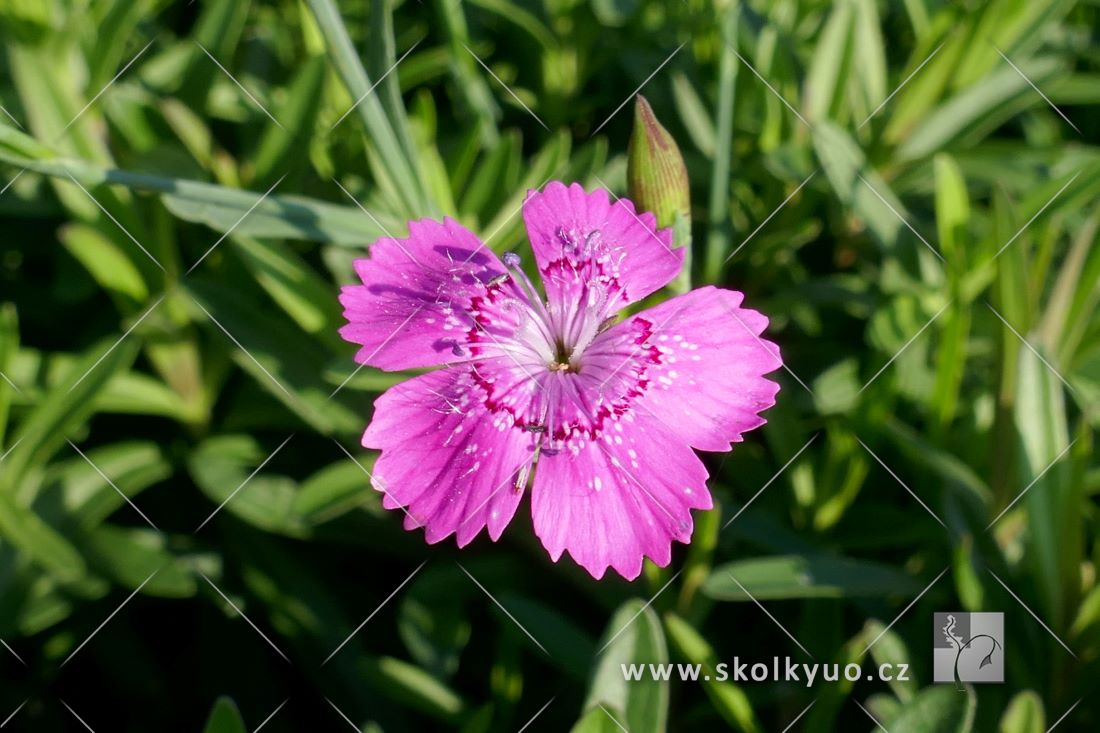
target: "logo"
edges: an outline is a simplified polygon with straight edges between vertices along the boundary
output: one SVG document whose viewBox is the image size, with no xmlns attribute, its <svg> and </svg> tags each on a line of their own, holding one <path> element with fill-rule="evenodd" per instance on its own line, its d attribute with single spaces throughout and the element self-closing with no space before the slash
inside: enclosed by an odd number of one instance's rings
<svg viewBox="0 0 1100 733">
<path fill-rule="evenodd" d="M 1004 617 L 1002 612 L 944 612 L 934 614 L 934 634 L 933 651 L 934 683 L 1000 683 L 1004 681 Z"/>
</svg>

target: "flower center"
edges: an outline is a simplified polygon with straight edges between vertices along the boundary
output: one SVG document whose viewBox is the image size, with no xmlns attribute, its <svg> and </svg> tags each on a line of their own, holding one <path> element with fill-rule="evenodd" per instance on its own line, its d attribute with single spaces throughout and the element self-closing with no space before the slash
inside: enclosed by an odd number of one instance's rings
<svg viewBox="0 0 1100 733">
<path fill-rule="evenodd" d="M 518 305 L 522 310 L 521 325 L 516 334 L 516 338 L 541 357 L 547 369 L 553 373 L 575 373 L 581 370 L 583 351 L 603 328 L 608 299 L 604 288 L 596 283 L 586 284 L 582 297 L 568 302 L 545 302 L 537 289 L 522 269 L 519 256 L 514 253 L 506 253 L 502 259 L 513 281 L 528 301 Z"/>
<path fill-rule="evenodd" d="M 564 259 L 542 265 L 543 282 L 548 282 L 548 297 L 544 298 L 522 268 L 519 256 L 508 252 L 501 258 L 507 271 L 486 282 L 486 292 L 471 299 L 469 314 L 474 321 L 466 336 L 472 379 L 498 430 L 517 429 L 526 432 L 532 444 L 529 459 L 518 472 L 514 486 L 521 491 L 540 456 L 568 451 L 575 455 L 590 441 L 600 440 L 605 430 L 623 427 L 617 422 L 630 419 L 631 406 L 649 387 L 651 365 L 661 363 L 661 351 L 649 342 L 653 325 L 644 319 L 633 317 L 616 337 L 610 328 L 616 320 L 614 314 L 624 296 L 623 288 L 607 270 L 607 261 L 596 256 L 580 261 Z"/>
<path fill-rule="evenodd" d="M 554 346 L 554 358 L 548 365 L 550 372 L 574 372 L 579 371 L 579 363 L 574 364 L 570 361 L 574 351 L 562 339 L 556 339 Z"/>
</svg>

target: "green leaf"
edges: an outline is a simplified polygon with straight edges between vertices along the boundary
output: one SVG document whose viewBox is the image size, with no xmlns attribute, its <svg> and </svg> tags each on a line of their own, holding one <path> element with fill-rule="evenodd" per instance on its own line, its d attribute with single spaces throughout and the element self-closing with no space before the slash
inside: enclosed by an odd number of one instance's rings
<svg viewBox="0 0 1100 733">
<path fill-rule="evenodd" d="M 341 395 L 332 396 L 334 390 L 322 382 L 325 354 L 318 344 L 287 321 L 269 312 L 238 290 L 226 284 L 194 277 L 188 282 L 187 289 L 199 307 L 195 312 L 196 319 L 211 330 L 218 338 L 227 339 L 235 362 L 255 379 L 258 385 L 272 394 L 305 422 L 323 433 L 353 432 L 362 428 L 362 419 L 341 402 Z"/>
<path fill-rule="evenodd" d="M 238 0 L 216 0 L 203 5 L 199 17 L 192 30 L 191 36 L 194 41 L 208 49 L 215 58 L 224 59 L 231 55 L 240 45 L 241 37 L 246 24 L 251 2 Z M 204 92 L 209 88 L 209 79 L 220 72 L 200 49 L 193 49 L 192 54 L 197 53 L 191 70 L 198 79 L 185 79 L 186 83 L 192 84 L 197 83 L 202 85 Z M 213 67 L 211 71 L 206 66 Z"/>
<path fill-rule="evenodd" d="M 216 701 L 202 733 L 247 733 L 247 729 L 238 709 L 233 700 L 227 697 L 221 697 Z"/>
<path fill-rule="evenodd" d="M 981 561 L 974 549 L 975 542 L 972 535 L 964 535 L 958 543 L 952 555 L 952 574 L 957 592 L 962 608 L 969 611 L 978 611 L 986 607 L 986 592 L 984 580 L 988 579 L 987 574 L 979 572 L 983 569 L 977 564 Z"/>
<path fill-rule="evenodd" d="M 409 120 L 404 106 L 398 74 L 390 73 L 398 62 L 394 30 L 394 0 L 382 0 L 370 4 L 369 29 L 367 48 L 367 70 L 370 77 L 378 80 L 375 92 L 379 97 L 387 116 L 403 146 L 408 160 L 415 160 L 417 153 Z"/>
<path fill-rule="evenodd" d="M 1100 215 L 1093 213 L 1075 235 L 1069 251 L 1062 263 L 1037 330 L 1041 333 L 1043 345 L 1057 355 L 1058 363 L 1072 364 L 1088 330 L 1094 321 L 1092 317 L 1100 300 L 1100 248 L 1097 244 L 1100 227 Z"/>
<path fill-rule="evenodd" d="M 449 678 L 457 671 L 461 653 L 469 641 L 472 630 L 469 620 L 465 618 L 460 604 L 456 602 L 426 602 L 410 594 L 402 600 L 398 614 L 397 631 L 416 662 L 436 677 L 443 679 Z"/>
<path fill-rule="evenodd" d="M 704 689 L 718 712 L 734 729 L 748 733 L 758 733 L 763 727 L 754 712 L 751 701 L 745 691 L 735 683 L 720 679 L 715 670 L 720 658 L 701 633 L 685 620 L 670 612 L 664 616 L 665 626 L 670 644 L 675 652 L 689 663 L 701 666 Z"/>
<path fill-rule="evenodd" d="M 302 483 L 294 499 L 293 510 L 307 525 L 319 525 L 360 507 L 373 511 L 381 511 L 381 494 L 369 485 L 369 477 L 363 470 L 371 470 L 374 456 L 369 454 L 357 459 L 359 464 L 349 460 L 333 463 L 314 474 Z"/>
<path fill-rule="evenodd" d="M 132 251 L 124 248 L 117 242 L 94 227 L 82 224 L 71 224 L 59 230 L 59 239 L 72 256 L 81 262 L 100 286 L 121 298 L 131 309 L 149 301 L 149 288 L 131 257 Z M 135 256 L 146 257 L 139 250 Z"/>
<path fill-rule="evenodd" d="M 697 90 L 688 77 L 681 72 L 675 70 L 671 75 L 671 84 L 674 100 L 680 119 L 693 143 L 706 157 L 714 157 L 717 146 L 717 135 L 714 124 Z"/>
<path fill-rule="evenodd" d="M 80 529 L 87 531 L 97 526 L 125 504 L 124 497 L 132 499 L 145 489 L 171 475 L 172 469 L 161 450 L 155 443 L 142 441 L 126 441 L 85 450 L 88 461 L 74 453 L 70 459 L 52 464 L 43 483 L 38 502 L 44 507 L 57 507 L 60 511 L 56 519 L 71 518 Z M 103 479 L 108 476 L 110 483 Z"/>
<path fill-rule="evenodd" d="M 520 5 L 507 0 L 468 0 L 469 4 L 493 13 L 510 22 L 528 34 L 548 56 L 552 56 L 556 51 L 559 45 L 554 35 L 540 20 L 537 16 L 533 14 Z"/>
<path fill-rule="evenodd" d="M 1076 648 L 1092 650 L 1100 647 L 1100 586 L 1094 586 L 1089 592 L 1085 594 L 1078 607 L 1077 612 L 1069 631 L 1069 636 Z"/>
<path fill-rule="evenodd" d="M 186 150 L 205 171 L 211 169 L 213 162 L 214 148 L 212 131 L 200 115 L 176 98 L 167 98 L 159 102 L 158 109 L 166 124 Z"/>
<path fill-rule="evenodd" d="M 976 697 L 971 687 L 965 687 L 965 692 L 961 692 L 952 685 L 940 685 L 924 689 L 913 699 L 903 707 L 897 718 L 891 722 L 890 733 L 971 733 L 973 726 L 976 703 Z"/>
<path fill-rule="evenodd" d="M 301 239 L 331 243 L 360 248 L 390 231 L 403 232 L 403 223 L 391 218 L 380 212 L 372 212 L 374 219 L 357 209 L 309 199 L 294 195 L 270 195 L 261 201 L 259 194 L 209 184 L 154 177 L 134 178 L 128 175 L 109 175 L 109 179 L 139 188 L 171 191 L 163 196 L 164 205 L 176 216 L 187 221 L 204 224 L 218 232 L 233 230 L 234 235 L 278 239 Z"/>
<path fill-rule="evenodd" d="M 862 151 L 847 132 L 827 121 L 822 121 L 815 124 L 813 135 L 813 145 L 825 173 L 839 201 L 864 223 L 887 252 L 893 250 L 904 225 L 899 217 L 909 218 L 904 206 L 877 171 L 869 167 Z"/>
<path fill-rule="evenodd" d="M 122 371 L 115 374 L 94 398 L 94 413 L 106 412 L 110 413 L 163 416 L 184 421 L 194 419 L 198 405 L 153 376 L 138 371 Z M 61 388 L 64 376 L 78 366 L 79 357 L 63 352 L 48 352 L 46 361 L 40 365 L 44 371 L 44 385 L 31 382 L 23 395 L 37 402 L 42 395 L 36 390 L 44 386 L 48 390 Z M 145 343 L 147 355 L 174 346 L 173 342 L 157 338 L 163 334 L 155 329 L 150 329 L 152 337 Z M 180 363 L 174 357 L 167 360 L 167 371 L 170 376 L 179 375 L 182 371 Z M 30 360 L 26 358 L 32 352 L 24 352 L 24 364 L 29 366 Z M 31 371 L 24 366 L 24 371 Z"/>
<path fill-rule="evenodd" d="M 463 4 L 460 0 L 441 0 L 437 4 L 441 30 L 445 35 L 450 51 L 449 67 L 455 82 L 455 91 L 465 115 L 474 118 L 479 135 L 484 145 L 492 146 L 500 139 L 497 124 L 501 114 L 500 108 L 490 90 L 489 84 L 476 58 L 467 50 L 472 44 L 465 15 Z"/>
<path fill-rule="evenodd" d="M 969 141 L 979 140 L 1021 109 L 1037 102 L 1028 80 L 1041 88 L 1062 68 L 1061 62 L 1050 57 L 1019 63 L 1020 72 L 1006 65 L 991 73 L 979 83 L 962 91 L 942 104 L 918 122 L 913 130 L 897 148 L 896 155 L 901 161 L 916 160 L 928 157 L 965 136 Z"/>
<path fill-rule="evenodd" d="M 9 79 L 13 82 L 25 110 L 30 129 L 40 140 L 57 140 L 63 148 L 89 158 L 102 160 L 109 156 L 105 140 L 99 135 L 91 134 L 90 128 L 97 117 L 97 110 L 92 110 L 71 127 L 67 127 L 88 101 L 76 75 L 70 73 L 73 64 L 82 65 L 76 58 L 76 38 L 71 34 L 54 34 L 54 44 L 5 44 L 8 55 Z M 71 206 L 73 211 L 97 215 L 98 209 L 78 191 L 59 192 L 66 206 Z M 38 142 L 31 144 L 32 149 L 42 149 Z"/>
<path fill-rule="evenodd" d="M 452 721 L 460 715 L 466 707 L 464 701 L 455 692 L 422 669 L 399 659 L 388 657 L 366 660 L 363 664 L 365 675 L 377 689 L 385 690 L 387 696 L 404 703 L 423 713 L 442 720 Z"/>
<path fill-rule="evenodd" d="M 624 728 L 622 721 L 625 716 L 621 711 L 607 710 L 596 707 L 586 712 L 570 730 L 570 733 L 621 733 Z"/>
<path fill-rule="evenodd" d="M 293 508 L 297 486 L 292 479 L 269 472 L 257 474 L 287 442 L 272 450 L 262 447 L 253 437 L 244 435 L 231 435 L 211 438 L 200 444 L 188 461 L 189 469 L 196 483 L 217 507 L 260 528 L 293 536 L 303 536 L 307 532 Z"/>
<path fill-rule="evenodd" d="M 184 422 L 194 419 L 196 405 L 187 401 L 177 392 L 156 378 L 137 372 L 124 372 L 117 375 L 107 383 L 94 402 L 96 411 L 108 413 L 164 416 Z"/>
<path fill-rule="evenodd" d="M 804 728 L 807 733 L 832 732 L 838 729 L 837 716 L 853 692 L 857 683 L 840 673 L 836 682 L 824 685 L 816 697 L 816 702 L 806 717 Z M 851 664 L 862 667 L 865 661 L 865 649 L 869 640 L 863 630 L 844 643 L 837 651 L 829 654 L 829 665 L 835 664 L 837 670 L 844 670 Z M 820 604 L 816 608 L 824 608 Z"/>
<path fill-rule="evenodd" d="M 508 213 L 500 203 L 506 194 L 502 185 L 508 183 L 509 171 L 520 170 L 521 140 L 517 132 L 512 131 L 505 135 L 480 158 L 468 183 L 462 187 L 458 203 L 460 212 L 486 220 L 493 210 L 501 209 L 501 215 Z M 538 181 L 533 185 L 539 185 L 543 181 Z"/>
<path fill-rule="evenodd" d="M 9 303 L 1 303 L 0 308 L 0 374 L 8 375 L 19 347 L 19 332 L 17 312 L 14 305 Z M 12 398 L 15 387 L 9 382 L 10 377 L 4 378 L 0 376 L 0 451 L 0 455 L 4 455 L 7 451 L 5 440 L 7 433 L 9 414 Z"/>
<path fill-rule="evenodd" d="M 310 56 L 301 63 L 294 78 L 286 91 L 286 101 L 271 112 L 280 124 L 269 121 L 261 138 L 253 162 L 254 169 L 253 182 L 259 182 L 265 189 L 276 181 L 279 176 L 287 171 L 296 159 L 303 159 L 309 147 L 303 137 L 312 133 L 321 104 L 321 95 L 327 70 L 325 60 L 322 56 Z"/>
<path fill-rule="evenodd" d="M 932 409 L 938 423 L 932 433 L 939 435 L 954 419 L 957 409 L 960 389 L 967 361 L 967 347 L 970 324 L 970 317 L 963 285 L 968 269 L 967 264 L 969 244 L 967 233 L 970 217 L 968 194 L 965 181 L 957 165 L 951 157 L 941 153 L 934 158 L 936 220 L 939 246 L 947 262 L 949 284 L 953 302 L 943 314 L 940 324 L 942 330 L 936 362 L 936 373 L 932 396 Z"/>
<path fill-rule="evenodd" d="M 325 341 L 334 349 L 340 344 L 337 331 L 341 323 L 340 308 L 332 284 L 320 277 L 288 246 L 279 242 L 263 241 L 234 234 L 232 238 L 233 245 L 256 280 L 290 317 L 306 332 Z"/>
<path fill-rule="evenodd" d="M 486 238 L 486 243 L 498 251 L 519 241 L 522 228 L 522 218 L 516 216 L 529 190 L 539 187 L 562 169 L 569 159 L 570 139 L 568 133 L 562 132 L 551 137 L 547 142 L 529 161 L 523 162 L 523 173 L 511 196 L 503 201 L 494 217 L 481 230 Z M 489 185 L 499 188 L 501 182 L 489 180 Z M 517 154 L 516 163 L 521 163 Z"/>
<path fill-rule="evenodd" d="M 878 722 L 881 725 L 888 730 L 893 721 L 901 713 L 902 703 L 898 699 L 892 695 L 885 693 L 876 693 L 871 695 L 866 699 L 864 704 L 867 709 Z"/>
<path fill-rule="evenodd" d="M 130 366 L 138 351 L 136 337 L 131 335 L 119 342 L 114 339 L 106 340 L 89 349 L 80 359 L 76 360 L 63 381 L 45 396 L 22 422 L 14 436 L 13 448 L 4 463 L 4 469 L 0 477 L 0 492 L 3 484 L 13 487 L 30 467 L 43 464 L 54 454 L 77 427 L 82 425 L 94 409 L 96 395 L 110 379 Z"/>
<path fill-rule="evenodd" d="M 32 565 L 27 568 L 27 576 L 33 575 L 33 580 L 28 582 L 29 587 L 21 608 L 17 612 L 13 612 L 15 626 L 22 635 L 32 636 L 45 630 L 64 620 L 72 613 L 74 604 L 71 594 L 61 589 L 59 582 L 52 577 L 39 573 L 37 567 Z M 93 597 L 105 595 L 108 589 L 105 582 L 100 592 L 86 595 Z"/>
<path fill-rule="evenodd" d="M 242 527 L 240 532 L 234 532 L 235 550 L 240 553 L 242 576 L 248 590 L 258 601 L 257 609 L 266 615 L 272 627 L 280 637 L 300 646 L 302 652 L 329 654 L 344 642 L 362 619 L 358 617 L 353 624 L 348 618 L 342 605 L 319 568 L 313 565 L 300 551 L 301 545 L 284 543 L 268 535 Z M 340 675 L 359 675 L 351 661 L 355 655 L 346 649 L 330 661 L 331 667 Z"/>
<path fill-rule="evenodd" d="M 966 244 L 967 227 L 970 217 L 969 197 L 964 178 L 956 162 L 951 156 L 942 153 L 936 155 L 933 161 L 935 180 L 935 203 L 937 232 L 940 248 L 948 260 L 952 261 L 959 249 Z"/>
<path fill-rule="evenodd" d="M 816 377 L 813 383 L 813 396 L 819 415 L 847 413 L 857 403 L 861 386 L 858 371 L 859 365 L 855 358 L 846 358 L 829 367 Z"/>
<path fill-rule="evenodd" d="M 748 601 L 751 597 L 758 600 L 777 599 L 906 596 L 913 595 L 921 590 L 921 586 L 911 577 L 889 566 L 867 561 L 821 555 L 787 555 L 734 561 L 718 566 L 703 586 L 703 592 L 712 598 L 730 601 Z"/>
<path fill-rule="evenodd" d="M 59 533 L 47 524 L 32 510 L 18 503 L 12 492 L 0 491 L 0 534 L 18 549 L 26 553 L 45 570 L 60 581 L 69 582 L 80 580 L 86 574 L 86 567 L 83 559 L 75 547 Z"/>
<path fill-rule="evenodd" d="M 956 73 L 951 81 L 956 88 L 967 87 L 982 81 L 991 70 L 1005 64 L 1000 52 L 1017 61 L 1025 60 L 1043 44 L 1042 40 L 1074 5 L 1073 0 L 1035 0 L 1031 2 L 1019 2 L 1015 0 L 1001 0 L 983 8 L 983 12 L 974 15 L 973 39 L 987 41 L 967 43 L 965 56 L 960 60 Z"/>
<path fill-rule="evenodd" d="M 123 528 L 101 525 L 92 531 L 86 540 L 79 544 L 93 570 L 128 588 L 135 589 L 141 586 L 144 594 L 172 598 L 183 598 L 193 596 L 198 589 L 193 575 L 182 561 L 167 550 L 164 536 L 151 530 Z"/>
<path fill-rule="evenodd" d="M 1063 385 L 1045 357 L 1046 362 L 1026 346 L 1019 351 L 1015 420 L 1021 445 L 1024 486 L 1034 484 L 1023 499 L 1027 509 L 1031 554 L 1035 578 L 1044 607 L 1057 628 L 1069 621 L 1067 604 L 1076 594 L 1074 586 L 1084 542 L 1082 527 L 1079 521 L 1082 501 L 1080 481 L 1071 478 L 1070 459 L 1064 454 L 1070 444 Z M 1006 338 L 1016 338 L 1011 332 Z"/>
<path fill-rule="evenodd" d="M 598 660 L 585 704 L 585 709 L 597 709 L 602 705 L 613 711 L 621 711 L 623 718 L 620 724 L 632 733 L 659 733 L 665 730 L 668 711 L 669 684 L 667 680 L 658 680 L 643 674 L 643 681 L 625 681 L 621 665 L 640 664 L 662 664 L 668 662 L 668 653 L 662 626 L 655 612 L 640 600 L 631 600 L 622 605 L 611 618 L 602 641 L 604 648 L 598 654 Z"/>
<path fill-rule="evenodd" d="M 1039 695 L 1034 690 L 1024 690 L 1013 696 L 1003 714 L 999 724 L 999 733 L 1043 733 L 1047 730 L 1043 702 Z"/>
<path fill-rule="evenodd" d="M 88 63 L 88 89 L 100 89 L 107 85 L 111 78 L 129 59 L 124 56 L 128 50 L 128 44 L 136 30 L 141 19 L 151 11 L 154 4 L 151 0 L 139 0 L 134 2 L 119 1 L 101 4 L 107 6 L 107 11 L 97 23 L 97 32 L 94 37 L 95 46 L 89 54 Z"/>
<path fill-rule="evenodd" d="M 638 10 L 640 4 L 639 0 L 590 0 L 592 11 L 602 26 L 616 27 L 625 25 Z"/>
<path fill-rule="evenodd" d="M 360 248 L 366 243 L 387 234 L 403 232 L 405 221 L 383 211 L 373 211 L 371 217 L 356 207 L 339 205 L 295 195 L 263 194 L 208 183 L 108 168 L 84 160 L 57 157 L 51 152 L 38 150 L 35 157 L 27 157 L 21 149 L 28 138 L 17 131 L 0 125 L 0 160 L 36 172 L 68 180 L 70 175 L 87 188 L 106 183 L 120 185 L 136 191 L 149 191 L 161 194 L 166 207 L 179 218 L 209 226 L 220 234 L 232 229 L 235 234 L 260 238 L 303 239 Z"/>
<path fill-rule="evenodd" d="M 855 46 L 853 57 L 859 60 L 852 68 L 853 74 L 862 90 L 868 115 L 883 102 L 887 99 L 887 66 L 881 20 L 875 0 L 855 0 L 855 17 L 853 31 Z"/>
<path fill-rule="evenodd" d="M 854 48 L 851 38 L 853 27 L 853 3 L 849 0 L 833 4 L 831 13 L 820 34 L 809 69 L 805 84 L 804 107 L 807 116 L 814 121 L 837 118 L 842 109 Z"/>
<path fill-rule="evenodd" d="M 402 145 L 378 96 L 370 93 L 372 84 L 351 40 L 336 3 L 332 0 L 306 0 L 326 41 L 329 56 L 355 104 L 354 113 L 364 126 L 372 145 L 385 169 L 379 172 L 394 180 L 410 218 L 435 214 L 436 208 L 419 182 L 418 163 L 408 157 L 409 150 Z"/>
<path fill-rule="evenodd" d="M 910 654 L 905 642 L 900 635 L 877 620 L 867 622 L 864 632 L 865 637 L 869 640 L 875 640 L 869 651 L 871 655 L 880 668 L 886 664 L 892 665 L 894 669 L 900 669 L 900 664 L 912 669 Z M 901 681 L 896 674 L 888 684 L 899 700 L 906 702 L 914 698 L 918 690 L 917 683 L 911 672 Z"/>
<path fill-rule="evenodd" d="M 730 198 L 729 193 L 733 138 L 735 88 L 741 64 L 737 54 L 738 33 L 741 4 L 731 3 L 721 15 L 719 28 L 720 48 L 717 109 L 714 126 L 716 143 L 710 172 L 707 211 L 707 227 L 706 254 L 703 281 L 710 283 L 717 282 L 732 247 L 729 217 Z"/>
<path fill-rule="evenodd" d="M 24 160 L 31 161 L 52 159 L 57 155 L 53 148 L 42 143 L 32 136 L 7 124 L 7 119 L 0 120 L 0 158 L 13 162 L 17 160 Z"/>
<path fill-rule="evenodd" d="M 518 593 L 507 591 L 499 594 L 499 599 L 520 624 L 549 649 L 553 650 L 550 661 L 579 682 L 585 681 L 590 669 L 595 648 L 594 640 L 570 618 L 548 605 Z"/>
</svg>

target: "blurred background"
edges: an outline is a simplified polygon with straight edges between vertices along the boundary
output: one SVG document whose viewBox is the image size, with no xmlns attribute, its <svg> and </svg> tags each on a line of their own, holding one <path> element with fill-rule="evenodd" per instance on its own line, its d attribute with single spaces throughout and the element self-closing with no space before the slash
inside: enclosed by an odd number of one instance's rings
<svg viewBox="0 0 1100 733">
<path fill-rule="evenodd" d="M 1098 729 L 1100 602 L 1094 442 L 1100 396 L 1100 148 L 1100 6 L 1063 0 L 718 2 L 713 0 L 270 0 L 2 0 L 0 75 L 0 728 L 18 731 L 466 731 L 840 731 L 1036 733 Z M 555 178 L 627 194 L 625 156 L 637 90 L 680 144 L 692 182 L 693 281 L 739 288 L 766 315 L 788 363 L 769 423 L 728 454 L 705 455 L 718 508 L 696 516 L 695 541 L 633 583 L 592 579 L 567 559 L 553 565 L 533 536 L 525 506 L 499 543 L 425 545 L 367 484 L 374 455 L 358 447 L 376 395 L 407 376 L 354 368 L 354 347 L 339 340 L 337 292 L 370 242 L 415 217 L 454 215 L 500 251 L 525 248 L 519 207 L 525 192 Z M 619 663 L 770 661 L 776 654 L 800 661 L 910 664 L 910 681 L 841 683 L 623 682 Z M 1005 684 L 931 685 L 934 611 L 1003 611 Z"/>
</svg>

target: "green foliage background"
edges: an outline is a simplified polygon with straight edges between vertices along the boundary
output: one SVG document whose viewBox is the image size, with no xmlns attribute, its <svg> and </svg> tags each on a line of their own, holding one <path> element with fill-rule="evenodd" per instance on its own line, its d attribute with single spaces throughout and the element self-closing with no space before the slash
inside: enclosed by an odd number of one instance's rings
<svg viewBox="0 0 1100 733">
<path fill-rule="evenodd" d="M 0 74 L 0 218 L 0 640 L 0 728 L 29 730 L 211 730 L 518 731 L 712 730 L 862 730 L 1032 733 L 1097 729 L 1100 643 L 1095 441 L 1100 393 L 1100 206 L 1098 4 L 1063 0 L 905 1 L 503 0 L 285 1 L 2 0 Z M 640 87 L 679 142 L 692 179 L 694 282 L 735 286 L 768 315 L 789 367 L 768 425 L 728 455 L 707 457 L 719 508 L 697 516 L 696 541 L 638 582 L 593 581 L 569 562 L 549 563 L 522 509 L 501 543 L 427 547 L 367 486 L 373 456 L 357 447 L 375 395 L 405 377 L 355 369 L 334 296 L 369 242 L 417 217 L 455 215 L 501 251 L 524 248 L 518 208 L 526 191 L 552 178 L 624 192 L 631 95 Z M 622 683 L 619 662 L 770 660 L 774 654 L 810 662 L 910 663 L 912 682 L 836 684 Z M 930 685 L 933 610 L 1005 611 L 1006 684 L 969 689 Z"/>
</svg>

